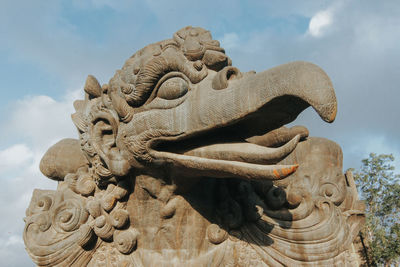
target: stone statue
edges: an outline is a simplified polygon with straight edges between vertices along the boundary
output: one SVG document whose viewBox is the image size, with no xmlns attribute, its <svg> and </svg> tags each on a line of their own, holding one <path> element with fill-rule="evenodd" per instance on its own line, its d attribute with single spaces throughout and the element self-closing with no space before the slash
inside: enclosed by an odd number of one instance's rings
<svg viewBox="0 0 400 267">
<path fill-rule="evenodd" d="M 308 130 L 304 126 L 284 127 L 310 105 L 324 121 L 331 122 L 335 119 L 337 107 L 335 94 L 329 77 L 318 66 L 305 62 L 293 62 L 258 73 L 253 71 L 244 73 L 232 65 L 223 48 L 206 30 L 189 26 L 176 32 L 172 38 L 145 47 L 133 55 L 108 83 L 101 86 L 94 76 L 89 75 L 84 86 L 85 99 L 75 101 L 72 119 L 79 132 L 79 140 L 65 139 L 51 147 L 40 162 L 40 170 L 48 177 L 58 182 L 57 191 L 35 189 L 25 220 L 26 224 L 23 235 L 27 251 L 37 266 L 301 266 L 357 265 L 357 258 L 352 245 L 364 220 L 364 205 L 358 198 L 351 172 L 342 173 L 342 153 L 340 147 L 332 141 L 320 138 L 309 138 Z"/>
</svg>

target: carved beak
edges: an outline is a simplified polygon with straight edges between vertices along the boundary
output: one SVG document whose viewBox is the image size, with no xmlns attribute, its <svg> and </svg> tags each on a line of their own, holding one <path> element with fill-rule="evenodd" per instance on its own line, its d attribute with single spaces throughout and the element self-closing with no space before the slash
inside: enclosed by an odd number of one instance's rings
<svg viewBox="0 0 400 267">
<path fill-rule="evenodd" d="M 168 131 L 176 137 L 163 137 L 154 139 L 147 145 L 149 153 L 154 159 L 171 162 L 175 165 L 194 171 L 199 175 L 215 177 L 238 177 L 248 179 L 260 178 L 265 179 L 279 179 L 288 176 L 297 169 L 298 165 L 267 165 L 271 163 L 276 163 L 293 151 L 302 136 L 292 136 L 290 141 L 278 148 L 272 148 L 259 145 L 248 140 L 255 135 L 263 135 L 293 121 L 307 107 L 312 106 L 324 121 L 331 122 L 335 119 L 337 108 L 336 98 L 332 84 L 329 78 L 322 69 L 313 64 L 304 62 L 292 62 L 257 74 L 253 73 L 241 74 L 234 69 L 222 70 L 214 76 L 210 75 L 195 88 L 183 103 L 175 108 L 150 112 L 148 119 L 154 124 L 160 124 L 155 128 Z M 135 128 L 140 127 L 139 121 Z"/>
<path fill-rule="evenodd" d="M 337 108 L 336 96 L 330 79 L 322 69 L 313 64 L 305 62 L 294 62 L 286 64 L 258 73 L 249 73 L 242 75 L 236 72 L 233 79 L 229 71 L 222 71 L 215 76 L 211 87 L 206 84 L 196 92 L 196 98 L 199 105 L 188 110 L 190 114 L 189 128 L 195 129 L 226 126 L 235 124 L 237 132 L 245 132 L 249 136 L 256 134 L 263 134 L 293 121 L 307 107 L 312 106 L 322 119 L 327 122 L 333 122 L 336 116 Z M 227 75 L 227 88 L 220 89 L 215 81 L 225 79 L 221 75 Z M 217 86 L 217 90 L 212 88 Z"/>
</svg>

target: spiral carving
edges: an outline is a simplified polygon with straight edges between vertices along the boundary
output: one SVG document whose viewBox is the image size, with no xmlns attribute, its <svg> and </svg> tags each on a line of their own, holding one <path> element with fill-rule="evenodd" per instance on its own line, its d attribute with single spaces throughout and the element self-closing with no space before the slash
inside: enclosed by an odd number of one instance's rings
<svg viewBox="0 0 400 267">
<path fill-rule="evenodd" d="M 138 236 L 140 234 L 134 229 L 128 229 L 130 230 L 122 231 L 115 231 L 114 236 L 114 242 L 118 250 L 119 251 L 124 254 L 128 254 L 132 252 L 136 245 Z"/>
<path fill-rule="evenodd" d="M 72 199 L 68 199 L 63 202 L 57 207 L 55 208 L 53 220 L 53 226 L 57 231 L 61 231 L 70 232 L 78 229 L 81 224 L 87 220 L 88 214 L 86 210 L 78 200 Z"/>
<path fill-rule="evenodd" d="M 30 207 L 27 212 L 26 225 L 24 231 L 24 239 L 27 250 L 35 263 L 39 266 L 65 266 L 69 265 L 68 258 L 71 255 L 82 255 L 82 259 L 76 261 L 78 265 L 83 266 L 86 261 L 84 255 L 91 252 L 83 251 L 81 246 L 88 244 L 93 237 L 93 231 L 87 223 L 89 215 L 85 208 L 86 203 L 85 198 L 71 190 L 66 182 L 61 182 L 57 191 L 43 190 L 35 190 Z"/>
<path fill-rule="evenodd" d="M 31 208 L 27 210 L 28 215 L 33 214 L 44 212 L 49 210 L 51 207 L 53 203 L 53 202 L 52 198 L 48 195 L 42 195 L 35 201 Z"/>
<path fill-rule="evenodd" d="M 115 228 L 119 229 L 123 227 L 128 223 L 129 219 L 129 215 L 127 211 L 126 210 L 118 209 L 112 213 L 112 224 Z"/>
<path fill-rule="evenodd" d="M 37 206 L 41 211 L 45 211 L 49 210 L 52 203 L 52 199 L 48 196 L 44 195 L 46 196 L 41 197 L 37 202 Z"/>
<path fill-rule="evenodd" d="M 328 182 L 321 185 L 319 191 L 321 196 L 325 197 L 331 201 L 337 206 L 341 204 L 344 200 L 346 195 L 345 185 L 344 184 L 344 179 L 341 181 L 343 182 L 335 183 Z"/>
<path fill-rule="evenodd" d="M 94 231 L 96 234 L 96 235 L 105 240 L 111 240 L 111 239 L 113 235 L 114 229 L 111 224 L 107 221 L 107 218 L 103 215 L 99 216 L 101 217 L 96 218 L 95 222 Z"/>
<path fill-rule="evenodd" d="M 87 196 L 92 195 L 96 187 L 96 185 L 91 176 L 87 174 L 86 174 L 79 176 L 79 177 L 77 181 L 77 189 L 81 195 Z"/>
</svg>

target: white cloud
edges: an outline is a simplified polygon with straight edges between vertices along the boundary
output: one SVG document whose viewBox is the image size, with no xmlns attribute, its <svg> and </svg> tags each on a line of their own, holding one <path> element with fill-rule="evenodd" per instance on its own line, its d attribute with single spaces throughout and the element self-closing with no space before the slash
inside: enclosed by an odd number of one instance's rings
<svg viewBox="0 0 400 267">
<path fill-rule="evenodd" d="M 20 166 L 33 158 L 33 153 L 29 147 L 26 146 L 28 145 L 22 144 L 17 144 L 5 149 L 0 151 L 0 173 L 4 172 L 3 171 L 17 167 L 21 167 Z"/>
<path fill-rule="evenodd" d="M 327 28 L 332 24 L 333 20 L 332 15 L 332 11 L 330 10 L 325 10 L 317 13 L 311 18 L 309 25 L 308 32 L 314 37 L 321 37 L 324 33 Z"/>
<path fill-rule="evenodd" d="M 345 6 L 349 6 L 346 0 L 338 0 L 333 2 L 328 6 L 316 12 L 311 18 L 309 24 L 308 29 L 306 33 L 307 34 L 315 38 L 319 38 L 325 36 L 335 25 L 338 21 L 338 12 L 346 13 L 342 11 Z"/>
<path fill-rule="evenodd" d="M 48 96 L 30 96 L 16 102 L 9 118 L 5 131 L 9 135 L 18 135 L 30 142 L 34 149 L 39 150 L 43 149 L 63 138 L 70 137 L 77 138 L 77 131 L 71 120 L 70 115 L 74 112 L 73 105 L 73 101 L 83 97 L 82 94 L 83 90 L 76 90 L 72 91 L 68 91 L 59 102 Z"/>
</svg>

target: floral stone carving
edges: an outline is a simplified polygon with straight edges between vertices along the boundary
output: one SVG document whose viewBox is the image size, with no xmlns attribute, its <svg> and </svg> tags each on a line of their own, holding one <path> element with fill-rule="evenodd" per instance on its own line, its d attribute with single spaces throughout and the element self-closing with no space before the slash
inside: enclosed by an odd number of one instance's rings
<svg viewBox="0 0 400 267">
<path fill-rule="evenodd" d="M 135 53 L 107 84 L 101 86 L 94 76 L 89 75 L 84 87 L 85 99 L 74 102 L 75 112 L 71 117 L 79 132 L 79 140 L 65 139 L 51 147 L 40 162 L 41 171 L 50 178 L 58 181 L 57 191 L 35 189 L 26 214 L 24 236 L 27 251 L 37 266 L 308 266 L 357 265 L 357 256 L 353 251 L 352 244 L 364 220 L 364 205 L 358 199 L 351 173 L 342 173 L 342 151 L 334 142 L 321 138 L 310 138 L 307 128 L 300 126 L 286 128 L 303 110 L 310 106 L 327 122 L 332 122 L 336 115 L 336 98 L 330 79 L 318 66 L 305 62 L 293 62 L 259 73 L 252 72 L 242 73 L 234 67 L 217 40 L 213 40 L 209 32 L 201 28 L 187 27 L 175 33 L 171 39 L 152 44 Z"/>
</svg>

